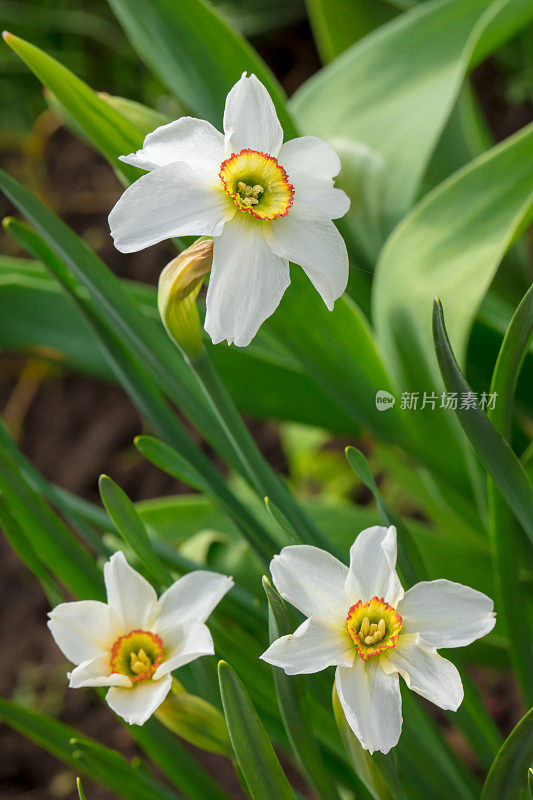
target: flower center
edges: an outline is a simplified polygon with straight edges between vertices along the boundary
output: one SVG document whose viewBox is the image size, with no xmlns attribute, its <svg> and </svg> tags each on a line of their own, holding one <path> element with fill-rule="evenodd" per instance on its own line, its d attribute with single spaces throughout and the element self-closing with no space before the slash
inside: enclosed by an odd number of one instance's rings
<svg viewBox="0 0 533 800">
<path fill-rule="evenodd" d="M 222 163 L 219 174 L 225 191 L 241 212 L 249 213 L 259 220 L 272 220 L 282 216 L 286 216 L 293 203 L 294 188 L 289 182 L 287 174 L 274 157 L 258 151 L 244 149 L 238 154 L 233 154 Z"/>
<path fill-rule="evenodd" d="M 163 660 L 163 640 L 156 634 L 138 629 L 130 632 L 118 638 L 112 647 L 110 663 L 112 672 L 126 675 L 134 683 L 151 677 Z"/>
<path fill-rule="evenodd" d="M 382 598 L 375 597 L 365 603 L 359 601 L 349 609 L 346 624 L 347 632 L 354 643 L 361 658 L 366 661 L 373 656 L 378 655 L 386 649 L 395 648 L 403 622 L 402 617 Z"/>
</svg>

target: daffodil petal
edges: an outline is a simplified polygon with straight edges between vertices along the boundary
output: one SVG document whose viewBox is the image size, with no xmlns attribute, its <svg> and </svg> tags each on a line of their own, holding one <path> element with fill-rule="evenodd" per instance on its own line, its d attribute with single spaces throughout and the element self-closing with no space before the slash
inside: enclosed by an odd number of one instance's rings
<svg viewBox="0 0 533 800">
<path fill-rule="evenodd" d="M 292 545 L 282 549 L 282 551 L 271 560 L 270 569 L 274 583 L 280 594 L 307 617 L 317 616 L 328 620 L 337 625 L 345 625 L 350 603 L 344 591 L 348 568 L 328 552 L 309 545 Z"/>
<path fill-rule="evenodd" d="M 208 180 L 185 163 L 178 162 L 157 168 L 141 177 L 124 192 L 109 215 L 109 225 L 116 248 L 122 252 L 134 252 L 174 236 L 191 235 L 207 235 L 220 236 L 225 222 L 235 214 L 237 208 L 229 202 L 218 179 Z"/>
<path fill-rule="evenodd" d="M 177 618 L 182 624 L 193 620 L 204 622 L 221 600 L 234 584 L 230 577 L 210 571 L 199 570 L 190 573 L 179 579 L 159 597 L 160 613 L 158 620 L 158 630 L 168 624 L 173 624 Z"/>
<path fill-rule="evenodd" d="M 146 170 L 151 170 L 177 162 L 185 162 L 198 173 L 214 180 L 218 174 L 221 164 L 225 157 L 224 136 L 207 121 L 188 117 L 183 117 L 158 128 L 146 136 L 142 148 L 136 152 L 128 155 L 120 156 L 121 161 Z"/>
<path fill-rule="evenodd" d="M 57 645 L 68 659 L 77 666 L 109 649 L 116 631 L 113 618 L 109 608 L 105 603 L 91 600 L 63 603 L 56 606 L 49 614 L 48 626 Z"/>
<path fill-rule="evenodd" d="M 341 160 L 333 148 L 326 142 L 316 137 L 310 136 L 305 136 L 293 139 L 283 144 L 279 152 L 278 160 L 287 172 L 291 181 L 309 177 L 330 180 L 340 172 L 341 166 Z"/>
<path fill-rule="evenodd" d="M 417 635 L 400 635 L 397 646 L 381 656 L 381 667 L 389 674 L 399 673 L 404 679 L 409 688 L 441 708 L 447 710 L 456 711 L 463 699 L 463 688 L 460 675 L 456 667 L 449 661 L 440 656 L 432 646 Z"/>
<path fill-rule="evenodd" d="M 358 535 L 350 551 L 350 567 L 346 583 L 346 594 L 355 602 L 361 599 L 366 602 L 375 597 L 382 598 L 394 608 L 403 594 L 403 589 L 395 569 L 397 554 L 396 529 L 392 526 L 388 528 L 378 526 L 374 526 L 363 531 Z"/>
<path fill-rule="evenodd" d="M 363 747 L 371 753 L 378 751 L 386 753 L 398 743 L 402 726 L 401 699 L 398 674 L 387 675 L 381 667 L 378 658 L 373 658 L 366 662 L 356 657 L 352 668 L 338 667 L 336 671 L 335 683 L 339 699 L 348 723 Z"/>
<path fill-rule="evenodd" d="M 106 701 L 113 711 L 125 720 L 130 725 L 142 725 L 148 720 L 161 704 L 170 690 L 172 679 L 170 675 L 166 675 L 159 680 L 147 680 L 136 683 L 132 688 L 111 687 L 106 695 Z"/>
<path fill-rule="evenodd" d="M 173 629 L 167 629 L 163 639 L 165 650 L 165 659 L 155 672 L 153 677 L 156 680 L 176 669 L 202 656 L 214 654 L 214 645 L 210 631 L 204 623 L 195 621 L 184 625 L 177 624 Z"/>
<path fill-rule="evenodd" d="M 342 665 L 348 667 L 352 666 L 356 653 L 355 649 L 344 628 L 317 617 L 310 617 L 293 634 L 281 637 L 272 643 L 268 649 L 262 654 L 261 659 L 274 666 L 282 668 L 288 675 L 314 673 L 332 666 Z"/>
<path fill-rule="evenodd" d="M 70 688 L 92 687 L 105 686 L 115 686 L 130 687 L 132 684 L 130 679 L 125 675 L 117 673 L 111 673 L 110 668 L 110 664 L 109 653 L 105 653 L 81 664 L 68 674 Z"/>
<path fill-rule="evenodd" d="M 336 219 L 345 215 L 350 207 L 350 200 L 344 191 L 322 182 L 310 180 L 302 180 L 294 183 L 295 193 L 291 214 L 301 219 Z"/>
<path fill-rule="evenodd" d="M 269 154 L 273 156 L 277 156 L 283 141 L 283 131 L 279 122 L 273 102 L 267 90 L 254 74 L 248 78 L 244 72 L 242 77 L 232 88 L 226 98 L 223 125 L 226 138 L 226 155 L 233 153 L 238 153 L 242 150 L 248 148 Z"/>
<path fill-rule="evenodd" d="M 316 289 L 320 294 L 329 310 L 332 310 L 335 300 L 345 292 L 348 279 L 348 256 L 344 241 L 331 219 L 299 217 L 297 209 L 292 208 L 286 217 L 277 219 L 265 226 L 265 236 L 275 254 L 302 267 Z"/>
<path fill-rule="evenodd" d="M 432 581 L 418 583 L 406 592 L 404 597 L 398 605 L 398 611 L 403 617 L 403 633 L 419 633 L 422 638 L 437 648 L 446 647 L 458 647 L 467 645 L 490 632 L 496 623 L 493 601 L 486 595 L 472 588 L 444 579 Z"/>
<path fill-rule="evenodd" d="M 260 223 L 235 218 L 225 227 L 222 235 L 214 241 L 213 261 L 207 293 L 205 327 L 214 344 L 226 340 L 239 346 L 247 346 L 261 325 L 276 309 L 290 281 L 288 262 L 273 254 L 263 235 Z"/>
<path fill-rule="evenodd" d="M 113 554 L 109 560 L 104 566 L 104 576 L 109 606 L 115 611 L 121 622 L 123 627 L 122 633 L 127 633 L 135 629 L 149 630 L 151 624 L 159 611 L 156 592 L 149 582 L 128 564 L 123 553 L 119 551 Z"/>
</svg>

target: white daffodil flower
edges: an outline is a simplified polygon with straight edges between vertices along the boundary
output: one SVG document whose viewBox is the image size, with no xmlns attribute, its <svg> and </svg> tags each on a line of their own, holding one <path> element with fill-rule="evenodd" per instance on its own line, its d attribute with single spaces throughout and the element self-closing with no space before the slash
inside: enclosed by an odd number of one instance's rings
<svg viewBox="0 0 533 800">
<path fill-rule="evenodd" d="M 207 571 L 192 572 L 179 579 L 158 598 L 152 585 L 128 564 L 122 552 L 116 552 L 104 566 L 104 577 L 108 603 L 88 600 L 60 604 L 49 613 L 48 626 L 57 644 L 67 658 L 77 666 L 68 675 L 71 688 L 106 686 L 110 687 L 106 695 L 107 704 L 130 724 L 143 725 L 164 700 L 171 687 L 171 672 L 201 656 L 214 654 L 213 640 L 205 621 L 234 583 L 230 577 Z"/>
<path fill-rule="evenodd" d="M 289 261 L 301 265 L 330 310 L 347 286 L 348 260 L 345 244 L 331 219 L 342 217 L 350 207 L 347 195 L 332 184 L 342 165 L 332 146 L 318 138 L 306 136 L 283 143 L 283 132 L 270 96 L 256 76 L 244 74 L 227 95 L 222 134 L 206 121 L 185 117 L 160 127 L 146 137 L 141 151 L 120 158 L 127 163 L 149 171 L 125 191 L 109 215 L 109 224 L 116 248 L 123 252 L 134 252 L 176 235 L 214 236 L 213 264 L 208 288 L 205 327 L 214 343 L 226 340 L 239 346 L 247 346 L 262 323 L 275 311 L 289 283 Z"/>
<path fill-rule="evenodd" d="M 395 528 L 372 527 L 360 533 L 351 549 L 349 568 L 327 552 L 311 546 L 288 546 L 270 563 L 273 580 L 280 594 L 308 618 L 293 634 L 277 639 L 262 656 L 265 661 L 282 669 L 288 674 L 310 674 L 336 665 L 335 685 L 347 722 L 365 749 L 387 753 L 399 740 L 402 724 L 399 674 L 403 677 L 408 687 L 443 709 L 457 710 L 463 699 L 462 681 L 455 666 L 437 653 L 437 649 L 464 646 L 490 632 L 495 623 L 492 600 L 478 591 L 448 580 L 437 580 L 418 583 L 405 593 L 395 570 L 397 550 Z"/>
</svg>

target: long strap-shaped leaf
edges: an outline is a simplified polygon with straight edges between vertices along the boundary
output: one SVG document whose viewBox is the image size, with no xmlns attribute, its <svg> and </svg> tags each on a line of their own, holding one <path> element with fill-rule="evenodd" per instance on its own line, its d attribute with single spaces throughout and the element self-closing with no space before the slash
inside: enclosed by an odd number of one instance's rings
<svg viewBox="0 0 533 800">
<path fill-rule="evenodd" d="M 223 661 L 219 663 L 219 679 L 222 702 L 235 755 L 251 797 L 255 800 L 297 800 L 295 795 L 284 773 L 257 713 L 243 684 L 229 665 Z"/>
<path fill-rule="evenodd" d="M 338 800 L 339 796 L 334 783 L 325 770 L 321 752 L 314 737 L 310 733 L 312 728 L 307 706 L 307 700 L 303 676 L 288 676 L 281 668 L 273 667 L 273 672 L 279 709 L 293 750 L 308 778 L 321 800 Z M 285 604 L 268 579 L 264 576 L 263 583 L 269 606 L 269 637 L 271 642 L 293 632 Z"/>
<path fill-rule="evenodd" d="M 517 800 L 523 796 L 522 792 L 526 789 L 528 780 L 528 771 L 533 761 L 533 709 L 530 709 L 506 739 L 493 763 L 484 785 L 481 800 Z"/>
<path fill-rule="evenodd" d="M 28 709 L 8 700 L 0 699 L 0 719 L 66 763 L 77 772 L 81 772 L 106 786 L 113 792 L 127 800 L 177 800 L 178 795 L 158 782 L 143 768 L 136 769 L 122 756 L 117 752 L 98 744 L 69 726 L 38 712 Z"/>
<path fill-rule="evenodd" d="M 528 535 L 533 543 L 533 489 L 522 465 L 511 448 L 481 410 L 477 406 L 473 408 L 458 408 L 456 414 L 478 457 L 494 480 L 505 499 Z M 448 390 L 459 394 L 472 392 L 460 370 L 451 349 L 444 323 L 442 304 L 435 299 L 433 317 L 433 329 L 436 353 L 444 382 Z"/>
<path fill-rule="evenodd" d="M 514 627 L 516 609 L 526 607 L 526 598 L 520 581 L 516 579 L 517 571 L 517 558 L 520 551 L 520 539 L 512 512 L 500 493 L 493 479 L 488 477 L 489 526 L 495 582 L 498 594 L 498 602 L 508 637 L 510 657 L 525 700 L 529 706 L 533 703 L 533 649 L 530 635 L 526 629 L 521 636 L 515 636 Z M 525 294 L 514 315 L 503 340 L 494 371 L 490 390 L 497 399 L 493 409 L 488 412 L 489 419 L 506 440 L 510 440 L 512 429 L 512 417 L 514 396 L 520 370 L 533 334 L 533 286 Z"/>
</svg>

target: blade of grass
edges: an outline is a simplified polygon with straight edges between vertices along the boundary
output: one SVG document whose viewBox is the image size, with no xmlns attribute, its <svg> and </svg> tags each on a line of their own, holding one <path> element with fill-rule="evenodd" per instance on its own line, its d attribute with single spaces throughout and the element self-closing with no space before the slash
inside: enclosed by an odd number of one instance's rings
<svg viewBox="0 0 533 800">
<path fill-rule="evenodd" d="M 509 445 L 480 409 L 476 408 L 457 409 L 456 414 L 479 459 L 493 479 L 496 485 L 533 543 L 533 491 L 527 476 L 519 460 Z M 444 324 L 443 311 L 440 301 L 436 300 L 434 304 L 433 327 L 436 353 L 444 382 L 449 392 L 467 393 L 472 391 L 460 371 L 450 346 Z"/>
<path fill-rule="evenodd" d="M 529 707 L 533 704 L 533 649 L 531 637 L 527 635 L 519 636 L 514 635 L 514 621 L 517 608 L 526 608 L 526 598 L 521 582 L 516 579 L 517 553 L 521 545 L 513 515 L 498 489 L 493 479 L 488 476 L 489 530 L 494 574 L 501 620 L 507 631 L 511 661 L 525 701 Z M 505 334 L 493 373 L 490 392 L 498 398 L 494 407 L 487 415 L 495 428 L 508 442 L 511 438 L 514 395 L 522 364 L 533 336 L 533 286 L 525 295 L 518 307 Z"/>
<path fill-rule="evenodd" d="M 527 790 L 528 770 L 533 760 L 533 709 L 530 709 L 513 730 L 502 746 L 489 772 L 482 791 L 481 800 L 518 800 L 523 797 L 523 791 Z"/>
<path fill-rule="evenodd" d="M 228 727 L 237 762 L 243 775 L 248 789 L 253 800 L 296 800 L 295 795 L 283 771 L 257 713 L 244 686 L 230 666 L 222 660 L 219 664 L 219 678 L 222 701 Z"/>
<path fill-rule="evenodd" d="M 334 781 L 325 769 L 321 752 L 316 740 L 312 734 L 312 728 L 303 676 L 289 676 L 281 669 L 274 667 L 272 669 L 280 713 L 293 751 L 312 786 L 321 800 L 340 800 Z M 263 577 L 263 585 L 269 606 L 269 638 L 271 643 L 280 637 L 294 632 L 283 600 L 266 577 Z"/>
</svg>

